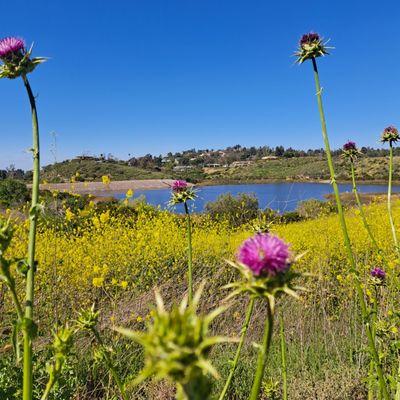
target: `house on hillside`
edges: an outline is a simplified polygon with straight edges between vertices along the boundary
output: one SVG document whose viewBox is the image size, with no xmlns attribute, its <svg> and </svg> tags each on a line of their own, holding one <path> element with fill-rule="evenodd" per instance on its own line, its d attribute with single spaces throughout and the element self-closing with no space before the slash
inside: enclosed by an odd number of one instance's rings
<svg viewBox="0 0 400 400">
<path fill-rule="evenodd" d="M 235 161 L 230 164 L 230 167 L 241 167 L 248 166 L 254 164 L 254 161 Z"/>
</svg>

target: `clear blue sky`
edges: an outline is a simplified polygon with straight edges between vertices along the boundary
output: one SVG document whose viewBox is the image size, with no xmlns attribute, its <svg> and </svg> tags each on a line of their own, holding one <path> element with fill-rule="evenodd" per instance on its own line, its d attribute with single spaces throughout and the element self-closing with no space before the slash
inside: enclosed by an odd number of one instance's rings
<svg viewBox="0 0 400 400">
<path fill-rule="evenodd" d="M 37 95 L 41 128 L 43 165 L 51 161 L 52 130 L 58 133 L 58 160 L 83 153 L 111 153 L 120 158 L 149 153 L 158 154 L 190 148 L 219 148 L 236 144 L 315 148 L 322 144 L 310 63 L 297 67 L 292 56 L 301 33 L 314 30 L 331 39 L 332 55 L 319 61 L 329 128 L 334 148 L 351 138 L 361 145 L 378 146 L 378 135 L 387 124 L 399 124 L 400 4 L 395 1 L 330 1 L 202 0 L 110 0 L 26 1 L 2 2 L 1 36 L 18 35 L 35 44 L 34 54 L 52 58 L 29 77 Z M 13 163 L 22 168 L 29 168 L 31 159 L 25 151 L 31 144 L 30 119 L 27 98 L 21 81 L 0 80 L 1 133 L 0 168 Z"/>
</svg>

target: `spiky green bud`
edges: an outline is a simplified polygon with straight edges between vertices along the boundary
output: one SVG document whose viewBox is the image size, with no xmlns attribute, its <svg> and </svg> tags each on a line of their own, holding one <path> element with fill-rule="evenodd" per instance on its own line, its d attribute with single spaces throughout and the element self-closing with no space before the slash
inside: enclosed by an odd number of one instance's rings
<svg viewBox="0 0 400 400">
<path fill-rule="evenodd" d="M 195 293 L 192 303 L 188 305 L 187 297 L 183 299 L 180 305 L 174 305 L 170 311 L 166 311 L 163 301 L 159 293 L 155 293 L 157 306 L 153 317 L 153 321 L 148 323 L 147 332 L 140 332 L 118 327 L 117 331 L 144 346 L 145 360 L 145 367 L 135 381 L 136 384 L 152 376 L 159 380 L 167 378 L 174 382 L 177 386 L 177 399 L 190 399 L 207 400 L 210 389 L 208 374 L 218 379 L 218 374 L 208 359 L 209 351 L 215 344 L 233 341 L 232 338 L 217 336 L 209 336 L 208 332 L 210 323 L 226 309 L 218 308 L 209 314 L 205 315 L 199 315 L 197 310 L 203 286 Z"/>
</svg>

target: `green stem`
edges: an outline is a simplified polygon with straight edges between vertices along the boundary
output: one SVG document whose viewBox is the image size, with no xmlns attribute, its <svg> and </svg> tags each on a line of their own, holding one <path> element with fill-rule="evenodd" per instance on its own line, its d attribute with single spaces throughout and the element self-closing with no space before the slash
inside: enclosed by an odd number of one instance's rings
<svg viewBox="0 0 400 400">
<path fill-rule="evenodd" d="M 379 253 L 383 253 L 382 252 L 377 243 L 369 225 L 367 221 L 363 206 L 362 206 L 357 188 L 356 184 L 355 175 L 354 164 L 351 160 L 351 172 L 352 180 L 353 192 L 355 196 L 356 201 L 363 223 L 364 226 L 374 246 Z"/>
<path fill-rule="evenodd" d="M 128 400 L 128 398 L 125 392 L 125 389 L 123 384 L 117 372 L 114 367 L 110 358 L 107 350 L 99 333 L 96 328 L 92 328 L 92 331 L 100 347 L 102 348 L 103 352 L 107 365 L 108 369 L 109 369 L 114 380 L 120 392 L 121 396 L 124 400 Z"/>
<path fill-rule="evenodd" d="M 29 267 L 26 280 L 26 292 L 25 317 L 28 321 L 33 319 L 34 291 L 35 257 L 36 234 L 37 218 L 37 210 L 39 194 L 40 157 L 39 138 L 39 129 L 35 98 L 33 94 L 27 77 L 24 74 L 22 77 L 30 102 L 32 118 L 33 146 L 32 144 L 33 162 L 32 200 L 29 216 L 30 223 L 29 230 L 28 257 L 28 263 Z M 33 383 L 32 368 L 32 338 L 30 329 L 24 329 L 24 352 L 23 356 L 24 360 L 23 379 L 23 400 L 32 400 L 32 387 Z"/>
<path fill-rule="evenodd" d="M 282 400 L 287 400 L 288 398 L 288 394 L 287 373 L 287 349 L 285 336 L 284 323 L 283 317 L 281 315 L 280 320 L 280 331 L 281 357 L 282 377 L 283 391 L 283 395 Z"/>
<path fill-rule="evenodd" d="M 242 327 L 240 340 L 237 349 L 230 372 L 227 379 L 223 389 L 219 397 L 219 400 L 223 400 L 227 392 L 233 378 L 240 356 L 249 325 L 253 311 L 254 307 L 255 298 L 251 297 L 249 303 L 246 313 L 245 321 Z"/>
<path fill-rule="evenodd" d="M 373 337 L 369 320 L 369 314 L 365 300 L 363 290 L 360 283 L 355 260 L 353 253 L 341 202 L 338 186 L 336 180 L 330 147 L 327 131 L 325 118 L 322 101 L 322 97 L 317 64 L 315 58 L 312 59 L 318 106 L 321 122 L 322 133 L 325 146 L 325 150 L 329 167 L 332 185 L 337 205 L 339 218 L 348 258 L 352 269 L 355 274 L 355 284 L 360 304 L 362 314 L 365 325 L 370 350 L 374 360 L 379 380 L 380 387 L 384 396 L 384 400 L 390 400 L 390 397 L 380 361 Z"/>
<path fill-rule="evenodd" d="M 388 213 L 391 230 L 395 247 L 398 256 L 400 259 L 400 250 L 398 244 L 397 236 L 393 219 L 391 203 L 392 186 L 393 164 L 393 147 L 392 142 L 390 142 L 389 157 L 389 175 L 388 184 L 387 205 Z"/>
<path fill-rule="evenodd" d="M 193 268 L 192 259 L 192 236 L 191 219 L 187 203 L 185 200 L 184 204 L 187 226 L 187 243 L 188 265 L 188 291 L 189 303 L 193 302 L 192 301 L 193 295 L 193 287 L 192 266 Z"/>
<path fill-rule="evenodd" d="M 270 300 L 267 300 L 267 316 L 265 324 L 263 340 L 262 346 L 260 347 L 258 356 L 257 365 L 255 376 L 249 400 L 257 400 L 259 396 L 260 391 L 266 365 L 266 363 L 272 338 L 274 317 L 273 316 L 273 312 L 271 308 Z"/>
<path fill-rule="evenodd" d="M 23 310 L 20 303 L 18 296 L 16 292 L 15 287 L 14 285 L 10 285 L 9 288 L 14 304 L 16 308 L 19 321 L 22 321 L 24 316 Z"/>
</svg>

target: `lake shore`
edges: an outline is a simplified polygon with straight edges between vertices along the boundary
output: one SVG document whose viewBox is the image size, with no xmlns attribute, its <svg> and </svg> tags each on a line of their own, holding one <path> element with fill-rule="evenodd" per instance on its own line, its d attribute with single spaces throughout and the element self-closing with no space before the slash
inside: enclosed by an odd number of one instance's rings
<svg viewBox="0 0 400 400">
<path fill-rule="evenodd" d="M 48 183 L 39 185 L 41 190 L 45 190 L 76 193 L 77 194 L 99 194 L 104 195 L 108 192 L 117 193 L 123 193 L 130 189 L 133 190 L 151 190 L 168 189 L 174 181 L 174 179 L 146 179 L 144 180 L 134 180 L 112 181 L 108 184 L 104 184 L 101 182 L 85 182 L 63 183 Z M 238 185 L 261 184 L 288 183 L 305 183 L 330 184 L 330 180 L 295 180 L 260 179 L 256 180 L 226 180 L 202 181 L 194 185 L 200 187 L 226 185 Z M 382 180 L 358 181 L 357 185 L 378 184 L 387 184 L 387 181 Z M 338 180 L 338 184 L 350 184 L 351 182 L 344 180 Z M 400 181 L 394 181 L 393 185 L 400 184 Z"/>
</svg>

